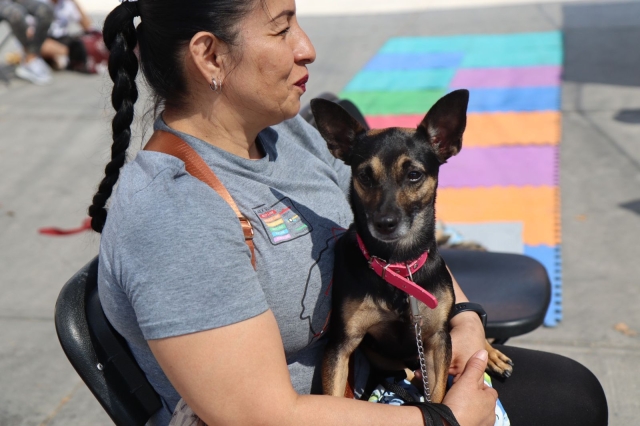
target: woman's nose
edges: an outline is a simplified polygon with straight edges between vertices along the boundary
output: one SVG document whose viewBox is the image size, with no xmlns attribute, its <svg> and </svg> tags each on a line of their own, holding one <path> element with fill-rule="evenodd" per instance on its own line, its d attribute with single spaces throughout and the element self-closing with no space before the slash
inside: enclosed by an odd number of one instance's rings
<svg viewBox="0 0 640 426">
<path fill-rule="evenodd" d="M 314 47 L 311 41 L 305 32 L 299 27 L 298 35 L 298 39 L 296 45 L 294 53 L 296 63 L 305 64 L 309 64 L 314 62 L 316 58 L 316 52 Z"/>
</svg>

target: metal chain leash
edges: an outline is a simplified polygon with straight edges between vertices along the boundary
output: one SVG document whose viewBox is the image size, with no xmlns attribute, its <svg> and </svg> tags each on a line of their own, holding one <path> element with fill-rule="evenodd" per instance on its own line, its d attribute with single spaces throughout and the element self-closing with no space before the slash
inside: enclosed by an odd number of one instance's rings
<svg viewBox="0 0 640 426">
<path fill-rule="evenodd" d="M 416 337 L 416 341 L 418 352 L 423 384 L 424 390 L 425 402 L 431 402 L 431 397 L 426 368 L 426 364 L 422 339 L 422 334 L 421 325 L 422 317 L 418 315 L 419 316 L 412 315 L 413 318 Z M 411 295 L 410 297 L 415 300 Z"/>
<path fill-rule="evenodd" d="M 430 403 L 431 401 L 430 387 L 429 387 L 424 350 L 421 327 L 422 319 L 419 308 L 417 299 L 412 296 L 408 296 L 408 298 L 411 310 L 411 316 L 414 323 L 414 327 L 415 331 L 417 348 L 418 352 L 421 371 L 423 384 L 425 401 Z M 408 275 L 412 282 L 413 281 L 412 272 L 407 264 Z"/>
</svg>

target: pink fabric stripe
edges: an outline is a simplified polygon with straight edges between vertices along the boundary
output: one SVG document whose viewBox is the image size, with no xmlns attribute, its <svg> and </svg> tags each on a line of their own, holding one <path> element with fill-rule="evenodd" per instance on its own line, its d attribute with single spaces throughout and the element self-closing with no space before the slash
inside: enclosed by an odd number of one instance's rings
<svg viewBox="0 0 640 426">
<path fill-rule="evenodd" d="M 392 115 L 387 115 L 385 116 L 366 116 L 366 121 L 372 129 L 378 129 L 390 127 L 416 128 L 418 124 L 422 121 L 425 115 L 400 115 L 396 116 Z"/>
<path fill-rule="evenodd" d="M 561 79 L 561 67 L 555 66 L 540 66 L 536 67 L 496 68 L 485 68 L 459 69 L 450 85 L 450 89 L 465 88 L 505 88 L 528 87 L 555 86 L 560 85 Z"/>
<path fill-rule="evenodd" d="M 457 156 L 451 158 L 439 169 L 439 188 L 470 188 L 504 186 L 557 186 L 556 166 L 557 146 L 515 146 L 513 147 L 471 148 L 463 148 Z"/>
</svg>

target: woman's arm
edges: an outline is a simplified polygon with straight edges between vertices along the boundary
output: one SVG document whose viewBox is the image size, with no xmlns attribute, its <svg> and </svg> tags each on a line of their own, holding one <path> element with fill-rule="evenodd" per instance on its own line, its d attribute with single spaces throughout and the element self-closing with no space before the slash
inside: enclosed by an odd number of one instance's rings
<svg viewBox="0 0 640 426">
<path fill-rule="evenodd" d="M 469 311 L 455 315 L 450 321 L 453 355 L 449 373 L 457 378 L 463 371 L 470 358 L 478 351 L 485 348 L 486 342 L 484 329 L 481 321 L 477 313 Z M 453 282 L 456 303 L 468 302 L 469 301 L 449 269 Z"/>
<path fill-rule="evenodd" d="M 232 325 L 186 335 L 149 341 L 150 347 L 163 370 L 178 392 L 194 411 L 209 425 L 331 425 L 423 425 L 420 411 L 414 407 L 399 407 L 327 396 L 309 395 L 297 395 L 291 384 L 279 330 L 273 314 L 268 311 L 255 317 Z"/>
<path fill-rule="evenodd" d="M 271 310 L 252 318 L 229 326 L 181 336 L 149 341 L 150 347 L 164 371 L 178 392 L 200 418 L 209 425 L 272 425 L 277 426 L 300 425 L 319 426 L 348 424 L 352 426 L 424 425 L 421 413 L 416 407 L 400 407 L 329 396 L 309 395 L 298 395 L 292 387 L 278 327 Z M 483 384 L 482 377 L 486 363 L 486 355 L 479 352 L 467 365 L 464 372 L 445 398 L 445 402 L 453 411 L 456 418 L 466 426 L 493 426 L 494 410 L 497 393 Z"/>
<path fill-rule="evenodd" d="M 91 19 L 87 16 L 85 12 L 80 5 L 77 0 L 71 0 L 75 5 L 80 15 L 80 19 L 79 23 L 84 31 L 87 32 L 92 30 L 93 28 Z"/>
</svg>

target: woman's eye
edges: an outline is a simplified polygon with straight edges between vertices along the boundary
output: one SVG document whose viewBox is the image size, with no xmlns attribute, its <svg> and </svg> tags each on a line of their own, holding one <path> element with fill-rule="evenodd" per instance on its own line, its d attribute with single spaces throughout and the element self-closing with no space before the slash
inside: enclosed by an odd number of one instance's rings
<svg viewBox="0 0 640 426">
<path fill-rule="evenodd" d="M 279 33 L 277 34 L 280 35 L 285 35 L 290 31 L 291 27 L 288 27 L 286 28 Z"/>
<path fill-rule="evenodd" d="M 423 176 L 423 174 L 421 172 L 417 171 L 411 171 L 407 174 L 407 178 L 412 182 L 418 182 Z"/>
</svg>

